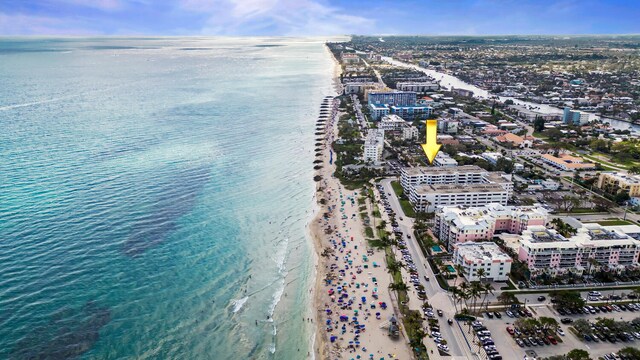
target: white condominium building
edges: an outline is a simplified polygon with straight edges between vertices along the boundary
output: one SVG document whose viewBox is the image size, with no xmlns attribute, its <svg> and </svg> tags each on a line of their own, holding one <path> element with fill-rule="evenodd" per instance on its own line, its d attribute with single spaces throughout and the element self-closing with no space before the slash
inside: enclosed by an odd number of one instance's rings
<svg viewBox="0 0 640 360">
<path fill-rule="evenodd" d="M 484 183 L 483 178 L 489 173 L 485 170 L 475 165 L 466 165 L 455 167 L 406 167 L 401 170 L 401 184 L 405 192 L 409 192 L 410 188 L 417 185 L 426 184 L 430 185 L 435 184 L 465 184 Z"/>
<path fill-rule="evenodd" d="M 575 235 L 569 238 L 565 238 L 554 230 L 539 226 L 533 226 L 524 231 L 520 241 L 520 247 L 518 256 L 519 260 L 526 263 L 532 275 L 538 275 L 544 273 L 555 275 L 569 271 L 581 273 L 590 269 L 605 266 L 613 270 L 620 270 L 633 266 L 637 266 L 640 253 L 640 241 L 634 239 L 627 235 L 612 229 L 607 229 L 597 224 L 582 224 Z"/>
<path fill-rule="evenodd" d="M 397 89 L 403 91 L 410 91 L 420 93 L 430 91 L 435 91 L 439 89 L 439 85 L 437 83 L 427 82 L 399 82 L 395 85 Z"/>
<path fill-rule="evenodd" d="M 513 186 L 511 175 L 500 172 L 489 172 L 477 166 L 470 165 L 466 166 L 436 167 L 425 167 L 403 168 L 401 172 L 401 184 L 410 201 L 417 211 L 433 211 L 436 207 L 457 205 L 466 206 L 479 206 L 491 203 L 497 203 L 505 205 L 513 192 Z"/>
<path fill-rule="evenodd" d="M 467 281 L 478 281 L 482 280 L 491 281 L 507 281 L 511 269 L 511 265 L 513 261 L 510 256 L 501 250 L 499 246 L 491 242 L 468 242 L 454 245 L 453 261 L 455 265 L 460 265 L 462 268 L 463 275 Z M 480 278 L 478 270 L 484 269 L 484 274 Z"/>
<path fill-rule="evenodd" d="M 465 184 L 452 184 L 418 185 L 411 187 L 409 194 L 409 199 L 416 211 L 434 211 L 437 207 L 458 205 L 463 206 L 478 206 L 492 203 L 496 203 L 506 205 L 510 195 L 510 191 L 506 190 L 502 185 L 493 183 Z"/>
<path fill-rule="evenodd" d="M 402 130 L 404 128 L 410 126 L 407 122 L 399 116 L 394 114 L 383 116 L 377 128 L 386 131 Z"/>
<path fill-rule="evenodd" d="M 376 165 L 380 163 L 384 147 L 384 130 L 376 129 L 369 129 L 364 144 L 363 161 L 367 163 L 371 163 Z"/>
<path fill-rule="evenodd" d="M 433 165 L 440 167 L 454 167 L 458 166 L 458 162 L 443 151 L 439 151 L 437 155 L 434 160 Z"/>
<path fill-rule="evenodd" d="M 419 131 L 417 127 L 413 126 L 408 126 L 403 129 L 403 140 L 410 140 L 417 139 L 419 135 Z"/>
</svg>

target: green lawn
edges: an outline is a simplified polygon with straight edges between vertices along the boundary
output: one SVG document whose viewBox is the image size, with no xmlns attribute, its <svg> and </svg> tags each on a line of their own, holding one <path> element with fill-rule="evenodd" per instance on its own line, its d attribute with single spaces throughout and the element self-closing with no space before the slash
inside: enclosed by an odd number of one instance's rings
<svg viewBox="0 0 640 360">
<path fill-rule="evenodd" d="M 403 190 L 401 184 L 397 181 L 393 181 L 392 180 L 391 185 L 397 197 L 400 198 L 403 194 Z"/>
<path fill-rule="evenodd" d="M 597 213 L 599 212 L 592 208 L 574 208 L 568 213 L 575 213 L 579 214 L 590 213 Z"/>
<path fill-rule="evenodd" d="M 599 159 L 593 156 L 589 155 L 580 155 L 587 160 L 594 162 L 600 163 L 605 169 L 610 170 L 617 170 L 614 168 L 612 168 L 605 165 L 607 162 L 611 162 L 614 165 L 618 167 L 626 169 L 628 166 L 617 162 L 617 161 L 611 159 L 607 156 L 604 154 L 598 154 L 605 156 L 608 160 Z"/>
<path fill-rule="evenodd" d="M 614 219 L 616 220 L 609 220 L 589 221 L 585 221 L 585 223 L 596 223 L 603 226 L 608 226 L 629 225 L 633 225 L 633 223 L 629 221 L 618 219 Z"/>
<path fill-rule="evenodd" d="M 544 140 L 547 139 L 547 136 L 543 135 L 544 134 L 537 132 L 535 132 L 531 135 L 534 136 L 536 138 Z"/>
<path fill-rule="evenodd" d="M 401 207 L 405 215 L 406 216 L 415 218 L 416 214 L 411 204 L 403 195 L 403 190 L 401 184 L 397 181 L 391 181 L 391 185 L 399 201 Z"/>
<path fill-rule="evenodd" d="M 416 216 L 415 210 L 413 208 L 411 204 L 408 200 L 401 199 L 400 202 L 401 207 L 405 215 L 405 216 L 415 218 Z"/>
</svg>

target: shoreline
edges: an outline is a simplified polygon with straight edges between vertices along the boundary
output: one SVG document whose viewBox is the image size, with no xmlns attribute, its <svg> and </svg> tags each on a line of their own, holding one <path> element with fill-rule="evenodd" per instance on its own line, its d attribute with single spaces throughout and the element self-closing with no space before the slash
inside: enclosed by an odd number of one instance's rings
<svg viewBox="0 0 640 360">
<path fill-rule="evenodd" d="M 393 281 L 392 276 L 387 272 L 385 251 L 371 248 L 365 234 L 365 226 L 361 213 L 363 204 L 355 201 L 364 199 L 360 189 L 349 190 L 333 174 L 337 165 L 329 163 L 333 142 L 337 135 L 339 117 L 345 114 L 338 110 L 340 104 L 333 98 L 330 103 L 326 97 L 323 102 L 326 117 L 320 116 L 316 126 L 316 154 L 314 162 L 320 160 L 320 166 L 315 173 L 318 212 L 309 226 L 316 252 L 315 277 L 313 295 L 312 321 L 315 326 L 314 357 L 320 359 L 342 360 L 372 358 L 383 360 L 405 360 L 413 358 L 407 338 L 393 333 L 399 317 L 389 286 Z M 331 54 L 335 64 L 334 81 L 335 92 L 339 94 L 342 90 L 339 78 L 341 67 L 337 59 Z M 318 130 L 323 124 L 325 129 L 320 140 Z"/>
<path fill-rule="evenodd" d="M 329 211 L 327 204 L 322 204 L 323 195 L 321 181 L 317 181 L 315 187 L 314 198 L 316 202 L 315 210 L 317 211 L 308 226 L 308 231 L 313 243 L 314 249 L 314 277 L 312 293 L 312 302 L 311 317 L 314 323 L 314 333 L 311 352 L 313 355 L 312 359 L 325 359 L 329 358 L 328 349 L 328 340 L 320 325 L 319 313 L 313 309 L 319 309 L 323 304 L 321 292 L 322 286 L 322 281 L 327 275 L 326 269 L 327 261 L 321 256 L 323 249 L 322 239 L 323 241 L 322 230 L 320 224 L 323 214 Z M 322 164 L 328 165 L 329 152 L 331 149 L 331 144 L 328 138 L 333 138 L 335 117 L 331 117 L 325 126 L 325 130 L 322 153 Z M 332 84 L 334 91 L 334 96 L 340 95 L 341 86 L 340 81 L 340 77 L 342 70 L 340 64 L 325 44 L 326 49 L 333 61 L 334 67 Z M 315 171 L 313 176 L 320 176 L 324 179 L 333 175 L 333 169 L 336 165 L 330 165 Z"/>
</svg>

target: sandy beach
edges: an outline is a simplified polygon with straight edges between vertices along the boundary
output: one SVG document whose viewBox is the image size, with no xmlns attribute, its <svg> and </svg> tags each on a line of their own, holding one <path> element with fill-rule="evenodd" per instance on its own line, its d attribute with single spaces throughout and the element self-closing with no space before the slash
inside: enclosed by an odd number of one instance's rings
<svg viewBox="0 0 640 360">
<path fill-rule="evenodd" d="M 389 336 L 388 326 L 389 320 L 394 314 L 389 287 L 391 276 L 387 273 L 383 251 L 369 249 L 364 236 L 364 230 L 357 203 L 359 192 L 345 189 L 333 175 L 336 166 L 329 163 L 331 147 L 337 132 L 338 101 L 333 103 L 331 115 L 327 118 L 325 135 L 322 147 L 322 168 L 316 172 L 322 178 L 317 183 L 316 197 L 320 208 L 317 215 L 309 226 L 317 255 L 314 297 L 314 316 L 311 320 L 317 325 L 314 351 L 316 359 L 412 359 L 407 341 L 402 334 L 398 337 Z M 339 92 L 339 65 L 336 61 L 336 92 Z"/>
</svg>

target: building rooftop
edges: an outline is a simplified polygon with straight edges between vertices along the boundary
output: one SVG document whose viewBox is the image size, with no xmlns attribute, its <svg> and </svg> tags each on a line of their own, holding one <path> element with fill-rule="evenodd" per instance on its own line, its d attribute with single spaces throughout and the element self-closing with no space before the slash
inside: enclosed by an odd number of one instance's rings
<svg viewBox="0 0 640 360">
<path fill-rule="evenodd" d="M 555 163 L 564 163 L 566 167 L 571 168 L 590 168 L 596 166 L 592 163 L 589 163 L 581 158 L 572 156 L 567 154 L 563 154 L 558 157 L 554 156 L 550 154 L 544 154 L 540 156 L 543 157 L 542 158 Z"/>
<path fill-rule="evenodd" d="M 496 203 L 492 203 L 483 206 L 473 207 L 448 206 L 441 209 L 441 211 L 448 220 L 453 220 L 457 227 L 478 225 L 506 218 L 519 219 L 523 218 L 528 219 L 532 218 L 541 219 L 546 219 L 549 212 L 540 206 L 507 206 Z"/>
<path fill-rule="evenodd" d="M 381 120 L 382 122 L 393 123 L 393 122 L 406 124 L 406 121 L 399 116 L 394 114 L 389 114 L 391 115 L 387 115 L 383 116 Z"/>
<path fill-rule="evenodd" d="M 554 229 L 548 229 L 543 226 L 532 226 L 525 230 L 520 241 L 522 244 L 530 248 L 572 248 L 576 247 L 589 248 L 616 246 L 640 246 L 640 241 L 637 240 L 621 232 L 616 231 L 613 229 L 607 229 L 597 223 L 582 224 L 582 225 L 572 237 L 566 238 L 559 234 Z"/>
<path fill-rule="evenodd" d="M 484 183 L 486 184 L 446 184 L 424 185 L 419 185 L 414 187 L 414 191 L 419 194 L 429 193 L 440 194 L 452 194 L 471 193 L 484 192 L 488 193 L 499 192 L 504 192 L 505 188 L 498 184 Z"/>
<path fill-rule="evenodd" d="M 487 171 L 475 165 L 463 165 L 465 166 L 451 167 L 405 167 L 402 171 L 408 175 L 421 175 L 425 174 L 441 175 L 463 173 L 487 173 Z"/>
<path fill-rule="evenodd" d="M 510 256 L 503 251 L 499 246 L 492 242 L 463 242 L 454 244 L 454 248 L 458 255 L 462 257 L 466 263 L 470 264 L 473 263 L 496 262 L 511 262 L 513 261 Z"/>
<path fill-rule="evenodd" d="M 486 175 L 486 179 L 491 182 L 496 183 L 511 183 L 512 181 L 511 175 L 503 172 L 490 172 Z"/>
<path fill-rule="evenodd" d="M 611 177 L 619 181 L 629 184 L 640 184 L 640 175 L 634 175 L 617 172 L 606 172 L 602 175 L 606 175 Z"/>
<path fill-rule="evenodd" d="M 367 135 L 365 139 L 365 146 L 374 146 L 384 142 L 384 132 L 383 130 L 375 129 L 369 129 Z"/>
</svg>

